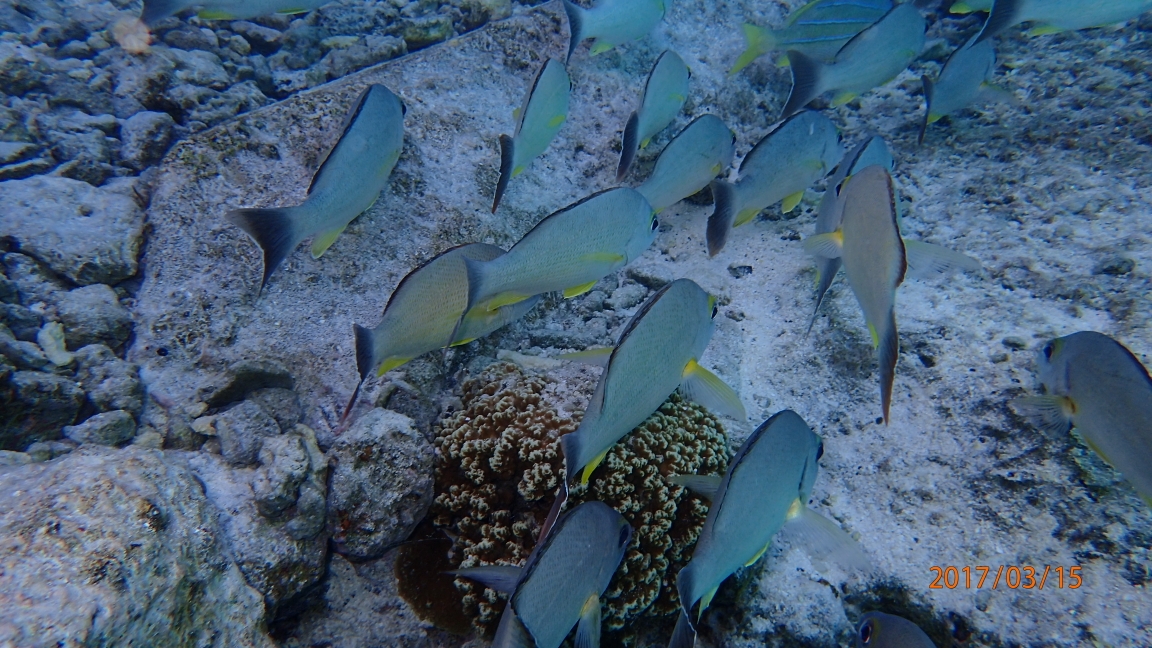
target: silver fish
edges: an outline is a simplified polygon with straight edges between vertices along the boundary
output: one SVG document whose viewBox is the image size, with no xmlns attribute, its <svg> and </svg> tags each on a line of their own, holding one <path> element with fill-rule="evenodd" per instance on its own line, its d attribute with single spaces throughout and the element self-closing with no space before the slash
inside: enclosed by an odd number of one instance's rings
<svg viewBox="0 0 1152 648">
<path fill-rule="evenodd" d="M 501 155 L 500 173 L 493 201 L 492 212 L 495 213 L 510 180 L 526 170 L 535 158 L 544 153 L 565 122 L 569 111 L 570 79 L 564 65 L 553 59 L 548 59 L 541 67 L 524 98 L 522 106 L 513 112 L 518 122 L 513 136 L 500 135 Z"/>
<path fill-rule="evenodd" d="M 567 0 L 562 3 L 568 18 L 570 33 L 570 42 L 566 61 L 570 61 L 572 55 L 581 42 L 588 38 L 596 38 L 589 54 L 595 56 L 611 49 L 617 45 L 640 39 L 647 35 L 665 15 L 667 0 L 601 0 L 590 9 L 585 9 Z"/>
<path fill-rule="evenodd" d="M 778 50 L 795 50 L 822 62 L 830 62 L 837 52 L 854 36 L 883 17 L 893 6 L 892 0 L 813 0 L 790 14 L 783 27 L 773 30 L 746 23 L 742 27 L 747 47 L 738 59 L 729 73 L 734 75 L 761 55 Z M 787 66 L 786 54 L 777 63 Z"/>
<path fill-rule="evenodd" d="M 631 114 L 625 126 L 617 175 L 617 182 L 621 182 L 627 176 L 639 149 L 646 148 L 651 138 L 667 127 L 681 110 L 687 97 L 690 72 L 680 56 L 672 50 L 667 50 L 657 60 L 648 76 L 639 109 Z"/>
<path fill-rule="evenodd" d="M 721 172 L 733 163 L 735 135 L 719 118 L 713 115 L 705 114 L 694 120 L 669 143 L 661 153 L 649 178 L 636 189 L 646 197 L 653 208 L 658 212 L 701 190 Z"/>
<path fill-rule="evenodd" d="M 996 88 L 989 82 L 995 68 L 996 56 L 994 47 L 991 41 L 976 42 L 974 37 L 950 55 L 937 80 L 933 82 L 925 75 L 922 80 L 926 102 L 925 118 L 917 141 L 922 144 L 928 125 L 982 98 L 1006 95 L 1005 91 Z"/>
<path fill-rule="evenodd" d="M 899 616 L 873 611 L 862 615 L 856 631 L 856 648 L 937 648 L 930 638 L 917 625 Z"/>
<path fill-rule="evenodd" d="M 1008 28 L 1024 22 L 1034 23 L 1027 35 L 1033 36 L 1105 26 L 1126 21 L 1152 9 L 1152 0 L 994 0 L 985 24 L 977 38 L 977 43 L 986 40 Z"/>
<path fill-rule="evenodd" d="M 175 15 L 194 7 L 200 7 L 196 15 L 203 20 L 244 20 L 273 13 L 294 14 L 306 12 L 328 3 L 333 0 L 145 0 L 140 18 L 146 25 L 152 25 L 167 17 Z"/>
</svg>

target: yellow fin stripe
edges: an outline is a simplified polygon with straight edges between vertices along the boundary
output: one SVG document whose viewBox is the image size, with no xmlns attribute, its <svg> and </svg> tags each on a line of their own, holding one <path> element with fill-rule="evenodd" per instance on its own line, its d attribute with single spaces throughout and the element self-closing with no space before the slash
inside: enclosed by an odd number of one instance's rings
<svg viewBox="0 0 1152 648">
<path fill-rule="evenodd" d="M 596 284 L 596 280 L 580 285 L 568 288 L 563 291 L 564 299 L 572 298 L 587 292 Z"/>
<path fill-rule="evenodd" d="M 588 463 L 583 469 L 581 477 L 581 484 L 586 486 L 591 475 L 594 471 L 607 455 L 608 450 L 605 450 Z"/>
<path fill-rule="evenodd" d="M 411 360 L 409 357 L 391 357 L 382 362 L 377 372 L 377 376 L 382 376 L 389 371 L 399 367 Z"/>
<path fill-rule="evenodd" d="M 801 202 L 804 196 L 804 190 L 802 190 L 784 198 L 782 204 L 782 209 L 784 213 L 789 213 Z"/>
</svg>

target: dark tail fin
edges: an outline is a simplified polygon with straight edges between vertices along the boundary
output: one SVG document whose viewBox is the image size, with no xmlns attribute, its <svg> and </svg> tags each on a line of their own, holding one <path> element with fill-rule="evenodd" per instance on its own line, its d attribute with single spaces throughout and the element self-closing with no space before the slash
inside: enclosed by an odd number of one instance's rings
<svg viewBox="0 0 1152 648">
<path fill-rule="evenodd" d="M 261 285 L 261 292 L 270 276 L 300 241 L 295 235 L 295 227 L 289 209 L 280 208 L 278 209 L 241 209 L 230 212 L 227 217 L 229 221 L 238 226 L 248 233 L 263 250 L 264 260 L 264 270 Z"/>
<path fill-rule="evenodd" d="M 620 161 L 618 167 L 616 179 L 618 183 L 623 181 L 628 174 L 633 163 L 639 147 L 638 116 L 638 112 L 633 112 L 629 118 L 624 129 Z"/>
<path fill-rule="evenodd" d="M 576 479 L 582 466 L 575 465 L 577 455 L 579 454 L 578 445 L 578 440 L 573 432 L 560 437 L 561 447 L 565 458 L 566 472 L 565 483 L 571 483 Z"/>
<path fill-rule="evenodd" d="M 492 207 L 492 213 L 495 213 L 507 187 L 513 171 L 513 160 L 514 142 L 513 138 L 507 135 L 501 135 L 499 140 L 501 147 L 501 153 L 500 174 L 496 189 Z"/>
<path fill-rule="evenodd" d="M 994 0 L 990 13 L 980 33 L 973 42 L 973 46 L 994 36 L 1005 29 L 1020 22 L 1019 17 L 1021 0 Z"/>
<path fill-rule="evenodd" d="M 732 228 L 738 206 L 735 186 L 723 180 L 714 180 L 710 184 L 714 202 L 714 210 L 707 223 L 706 236 L 708 250 L 710 257 L 714 256 L 722 250 L 726 243 L 728 235 Z"/>
<path fill-rule="evenodd" d="M 695 644 L 696 632 L 692 626 L 687 614 L 682 610 L 679 615 L 673 633 L 667 648 L 693 648 Z"/>
<path fill-rule="evenodd" d="M 781 117 L 785 118 L 799 111 L 821 93 L 820 80 L 824 66 L 820 63 L 798 51 L 789 50 L 787 54 L 790 67 L 792 72 L 793 84 L 789 97 L 783 110 Z"/>
<path fill-rule="evenodd" d="M 536 546 L 542 546 L 550 531 L 554 526 L 562 509 L 568 498 L 568 482 L 564 481 L 560 486 L 557 491 L 554 502 L 542 526 L 536 542 Z"/>
<path fill-rule="evenodd" d="M 151 25 L 163 19 L 181 12 L 186 6 L 179 0 L 145 0 L 142 11 L 139 19 L 147 25 Z"/>
<path fill-rule="evenodd" d="M 362 385 L 372 371 L 373 367 L 374 346 L 373 333 L 370 329 L 354 324 L 354 331 L 357 368 L 360 379 L 341 417 L 338 429 L 342 430 L 355 404 Z"/>
<path fill-rule="evenodd" d="M 827 259 L 829 258 L 818 258 L 817 261 L 819 268 L 819 283 L 816 290 L 816 301 L 812 316 L 805 335 L 807 337 L 810 333 L 819 312 L 820 307 L 825 296 L 842 264 L 842 260 L 839 258 Z"/>
<path fill-rule="evenodd" d="M 889 310 L 887 329 L 878 340 L 878 355 L 881 377 L 881 391 L 883 418 L 886 426 L 889 422 L 890 418 L 889 414 L 895 373 L 895 368 L 899 353 L 898 334 L 893 310 Z"/>
<path fill-rule="evenodd" d="M 583 22 L 584 18 L 583 13 L 583 9 L 575 5 L 568 0 L 564 0 L 563 5 L 568 18 L 570 34 L 570 41 L 565 63 L 569 62 L 572 55 L 583 39 Z"/>
<path fill-rule="evenodd" d="M 934 89 L 934 85 L 927 75 L 923 75 L 921 79 L 923 86 L 923 91 L 925 98 L 925 111 L 924 120 L 922 123 L 918 138 L 918 145 L 922 145 L 924 140 L 927 128 L 929 124 L 929 116 L 931 112 L 932 97 Z"/>
</svg>

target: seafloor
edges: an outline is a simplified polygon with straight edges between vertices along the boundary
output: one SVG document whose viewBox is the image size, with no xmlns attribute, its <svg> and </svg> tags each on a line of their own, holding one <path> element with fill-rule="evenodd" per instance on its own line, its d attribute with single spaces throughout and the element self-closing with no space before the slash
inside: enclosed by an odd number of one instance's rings
<svg viewBox="0 0 1152 648">
<path fill-rule="evenodd" d="M 411 531 L 387 516 L 421 517 L 431 498 L 430 424 L 453 399 L 460 374 L 505 350 L 536 356 L 612 343 L 645 296 L 671 279 L 689 277 L 721 299 L 716 333 L 702 362 L 738 390 L 751 418 L 726 424 L 734 449 L 766 416 L 793 408 L 824 438 L 825 450 L 811 505 L 856 536 L 876 567 L 867 578 L 813 565 L 804 553 L 780 546 L 723 588 L 705 619 L 702 646 L 846 646 L 859 613 L 877 608 L 916 619 L 942 646 L 1152 646 L 1152 510 L 1074 436 L 1043 433 L 1015 414 L 1008 401 L 1034 391 L 1033 353 L 1048 339 L 1084 329 L 1108 333 L 1151 362 L 1152 14 L 1119 27 L 1028 38 L 1014 30 L 998 39 L 997 82 L 1016 98 L 964 111 L 930 127 L 922 147 L 916 141 L 924 107 L 920 81 L 981 23 L 930 9 L 927 53 L 894 81 L 838 108 L 823 107 L 851 145 L 870 132 L 884 136 L 897 159 L 894 176 L 905 199 L 904 235 L 963 251 L 983 263 L 982 272 L 903 284 L 896 300 L 901 343 L 890 425 L 881 424 L 876 360 L 855 297 L 837 281 L 808 337 L 815 269 L 799 242 L 811 232 L 820 185 L 788 216 L 773 205 L 710 260 L 704 245 L 707 193 L 661 212 L 658 240 L 640 259 L 574 301 L 547 298 L 527 318 L 444 357 L 433 353 L 365 386 L 360 414 L 380 402 L 412 419 L 391 421 L 392 439 L 348 440 L 333 433 L 357 379 L 351 325 L 375 325 L 393 287 L 410 269 L 450 246 L 478 240 L 507 248 L 544 215 L 614 183 L 620 132 L 656 56 L 673 47 L 692 69 L 688 102 L 676 122 L 643 151 L 628 184 L 639 184 L 670 137 L 697 115 L 715 113 L 735 131 L 740 157 L 777 122 L 791 79 L 766 56 L 733 77 L 726 72 L 742 49 L 739 23 L 780 24 L 792 5 L 741 0 L 676 1 L 651 36 L 593 58 L 583 45 L 568 65 L 573 85 L 569 119 L 547 152 L 511 184 L 496 215 L 489 212 L 499 159 L 497 137 L 513 129 L 512 113 L 544 57 L 564 57 L 568 27 L 558 1 L 534 6 L 489 2 L 338 2 L 305 16 L 226 23 L 172 18 L 157 28 L 158 43 L 142 56 L 120 51 L 107 29 L 139 2 L 5 2 L 0 8 L 0 251 L 4 252 L 3 408 L 0 438 L 0 645 L 482 646 L 483 639 L 454 637 L 420 620 L 396 592 L 388 541 L 375 529 L 356 563 L 332 552 L 333 510 L 374 498 L 403 500 L 376 522 Z M 296 204 L 355 97 L 367 83 L 385 83 L 407 104 L 404 149 L 389 186 L 319 261 L 297 249 L 258 297 L 261 251 L 223 216 L 232 208 Z M 1081 586 L 933 588 L 933 567 L 1079 567 Z M 342 473 L 358 442 L 380 451 L 383 475 Z"/>
</svg>

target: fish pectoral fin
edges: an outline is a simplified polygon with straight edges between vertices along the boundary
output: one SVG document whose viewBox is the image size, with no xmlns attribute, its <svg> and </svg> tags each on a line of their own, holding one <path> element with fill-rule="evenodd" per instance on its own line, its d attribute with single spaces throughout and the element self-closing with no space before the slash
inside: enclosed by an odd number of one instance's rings
<svg viewBox="0 0 1152 648">
<path fill-rule="evenodd" d="M 832 259 L 841 257 L 843 248 L 843 234 L 841 230 L 837 231 L 808 237 L 803 241 L 803 247 L 804 251 L 813 256 Z"/>
<path fill-rule="evenodd" d="M 1037 25 L 1039 26 L 1033 27 L 1025 32 L 1027 36 L 1031 37 L 1052 34 L 1059 33 L 1066 30 L 1052 25 Z"/>
<path fill-rule="evenodd" d="M 874 324 L 868 323 L 867 325 L 873 345 L 874 349 L 879 348 L 880 340 L 878 332 Z"/>
<path fill-rule="evenodd" d="M 776 61 L 776 67 L 783 68 L 790 66 L 790 62 L 787 54 L 785 53 L 779 57 Z"/>
<path fill-rule="evenodd" d="M 683 372 L 680 387 L 681 393 L 687 398 L 702 405 L 716 413 L 724 415 L 739 421 L 744 421 L 748 417 L 737 393 L 713 373 L 700 365 L 693 358 L 686 366 Z"/>
<path fill-rule="evenodd" d="M 234 20 L 234 15 L 221 10 L 204 9 L 197 13 L 197 17 L 204 20 Z"/>
<path fill-rule="evenodd" d="M 614 349 L 613 347 L 607 347 L 603 348 L 597 348 L 576 352 L 560 354 L 558 358 L 562 360 L 573 361 L 603 367 L 607 367 L 609 360 Z"/>
<path fill-rule="evenodd" d="M 485 305 L 485 309 L 490 313 L 498 311 L 502 307 L 519 303 L 532 297 L 533 296 L 519 293 L 506 292 L 497 294 L 486 301 Z"/>
<path fill-rule="evenodd" d="M 785 213 L 790 213 L 802 200 L 804 196 L 804 190 L 800 191 L 785 197 L 782 202 L 782 211 Z"/>
<path fill-rule="evenodd" d="M 764 555 L 771 545 L 771 541 L 770 541 L 762 547 L 753 557 L 744 564 L 744 567 L 749 567 L 756 563 Z"/>
<path fill-rule="evenodd" d="M 988 82 L 983 82 L 980 87 L 979 100 L 998 102 L 1005 102 L 1013 104 L 1020 103 L 1014 93 L 1004 87 Z"/>
<path fill-rule="evenodd" d="M 587 464 L 584 467 L 581 476 L 581 485 L 586 486 L 589 480 L 591 475 L 598 466 L 604 459 L 609 451 L 605 450 L 594 458 Z"/>
<path fill-rule="evenodd" d="M 511 173 L 511 177 L 516 177 L 525 171 L 526 169 L 525 165 L 521 165 L 513 168 Z"/>
<path fill-rule="evenodd" d="M 548 128 L 555 128 L 559 126 L 565 122 L 567 115 L 565 114 L 559 114 L 550 119 L 548 123 Z"/>
<path fill-rule="evenodd" d="M 966 3 L 961 1 L 955 3 L 950 7 L 949 12 L 953 14 L 966 14 L 973 13 L 974 9 Z"/>
<path fill-rule="evenodd" d="M 563 297 L 566 299 L 570 299 L 590 291 L 597 281 L 598 280 L 593 280 L 593 281 L 580 285 L 567 288 L 563 290 Z"/>
<path fill-rule="evenodd" d="M 833 107 L 837 107 L 848 103 L 857 97 L 857 93 L 849 92 L 843 92 L 834 96 L 831 105 Z"/>
<path fill-rule="evenodd" d="M 472 580 L 498 592 L 509 594 L 513 593 L 516 585 L 522 574 L 523 568 L 509 565 L 489 565 L 448 571 L 446 573 Z"/>
<path fill-rule="evenodd" d="M 906 253 L 907 269 L 907 276 L 914 279 L 922 279 L 943 276 L 956 271 L 978 271 L 983 267 L 978 260 L 945 247 L 924 242 L 904 239 Z"/>
<path fill-rule="evenodd" d="M 275 13 L 286 15 L 292 15 L 302 13 L 309 11 L 309 9 L 303 8 L 287 8 L 285 9 L 277 10 Z"/>
<path fill-rule="evenodd" d="M 703 595 L 699 601 L 697 617 L 698 622 L 702 617 L 703 613 L 710 605 L 710 604 L 718 590 L 718 586 L 716 586 Z"/>
<path fill-rule="evenodd" d="M 1017 413 L 1031 420 L 1037 427 L 1055 434 L 1067 433 L 1073 424 L 1073 416 L 1076 410 L 1075 404 L 1070 398 L 1056 395 L 1042 395 L 1013 399 L 1010 403 Z"/>
<path fill-rule="evenodd" d="M 601 604 L 597 594 L 592 594 L 585 602 L 581 610 L 575 637 L 575 648 L 599 648 L 600 642 L 601 620 Z"/>
<path fill-rule="evenodd" d="M 592 56 L 596 56 L 610 50 L 614 47 L 614 44 L 598 39 L 591 45 L 590 54 Z"/>
<path fill-rule="evenodd" d="M 411 357 L 392 357 L 383 361 L 380 365 L 377 371 L 377 376 L 382 376 L 386 373 L 405 364 L 411 360 Z"/>
<path fill-rule="evenodd" d="M 460 340 L 452 342 L 449 346 L 453 347 L 462 346 L 466 345 L 474 341 L 477 338 L 467 338 L 469 339 Z"/>
<path fill-rule="evenodd" d="M 793 504 L 780 531 L 780 536 L 793 546 L 802 548 L 810 557 L 818 569 L 823 569 L 820 564 L 832 563 L 844 569 L 865 572 L 872 572 L 872 564 L 858 543 L 835 523 L 806 507 L 797 499 Z"/>
<path fill-rule="evenodd" d="M 721 485 L 723 477 L 718 475 L 671 475 L 666 478 L 671 483 L 686 488 L 694 493 L 712 502 Z"/>
<path fill-rule="evenodd" d="M 641 149 L 645 149 L 651 141 L 651 138 L 645 138 L 640 142 L 639 147 Z"/>
<path fill-rule="evenodd" d="M 759 209 L 751 208 L 746 208 L 739 211 L 734 219 L 732 227 L 736 227 L 750 222 L 760 211 Z"/>
<path fill-rule="evenodd" d="M 314 237 L 311 248 L 311 254 L 314 259 L 319 259 L 331 246 L 348 225 L 346 223 L 338 228 L 323 232 Z"/>
</svg>

